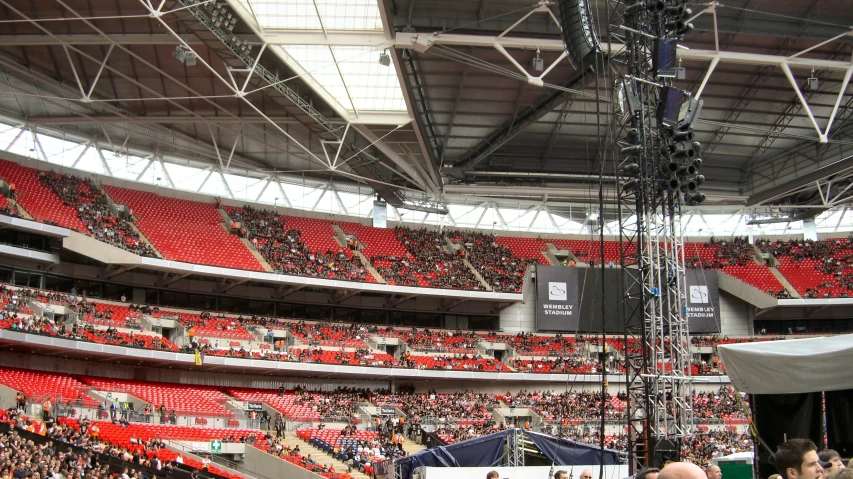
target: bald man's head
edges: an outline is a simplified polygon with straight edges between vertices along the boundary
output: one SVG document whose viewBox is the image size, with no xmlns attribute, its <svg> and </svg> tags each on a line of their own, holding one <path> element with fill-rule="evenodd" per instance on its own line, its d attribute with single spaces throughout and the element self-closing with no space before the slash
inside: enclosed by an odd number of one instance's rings
<svg viewBox="0 0 853 479">
<path fill-rule="evenodd" d="M 717 465 L 711 464 L 706 469 L 706 474 L 708 479 L 722 479 L 722 471 Z"/>
<path fill-rule="evenodd" d="M 685 462 L 674 462 L 664 467 L 659 474 L 658 479 L 707 479 L 704 471 L 699 467 L 693 464 Z"/>
</svg>

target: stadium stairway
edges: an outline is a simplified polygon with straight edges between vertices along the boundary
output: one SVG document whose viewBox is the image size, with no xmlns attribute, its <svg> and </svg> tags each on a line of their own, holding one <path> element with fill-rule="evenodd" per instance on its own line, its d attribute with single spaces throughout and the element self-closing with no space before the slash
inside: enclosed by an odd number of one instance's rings
<svg viewBox="0 0 853 479">
<path fill-rule="evenodd" d="M 162 254 L 148 239 L 138 228 L 132 221 L 127 223 L 139 237 L 141 241 L 149 245 L 152 250 L 157 254 L 159 258 L 165 258 Z"/>
<path fill-rule="evenodd" d="M 456 257 L 460 250 L 464 250 L 467 258 L 469 253 L 462 244 L 457 244 L 446 234 L 442 236 L 445 243 L 445 251 L 450 254 Z M 463 258 L 463 263 L 478 281 L 488 292 L 492 292 L 493 288 L 485 280 L 479 273 L 475 267 L 468 260 Z"/>
<path fill-rule="evenodd" d="M 322 464 L 332 464 L 337 472 L 347 472 L 348 466 L 307 442 L 298 437 L 295 432 L 288 431 L 287 437 L 281 441 L 285 445 L 292 448 L 298 445 L 300 449 L 300 454 L 304 456 L 311 454 L 313 460 Z M 370 479 L 370 477 L 356 469 L 349 474 L 356 479 Z"/>
<path fill-rule="evenodd" d="M 240 240 L 246 247 L 260 264 L 266 272 L 274 272 L 273 268 L 253 245 L 249 239 L 241 236 Z M 231 234 L 230 226 L 234 221 L 226 210 L 222 208 L 217 208 L 217 210 L 223 219 L 222 225 L 227 233 Z"/>
<path fill-rule="evenodd" d="M 555 254 L 558 250 L 553 243 L 546 243 L 547 249 L 543 250 L 542 254 L 551 265 L 559 265 L 560 263 Z"/>
<path fill-rule="evenodd" d="M 354 256 L 358 257 L 365 268 L 374 278 L 378 284 L 386 284 L 385 280 L 377 270 L 373 266 L 366 256 L 362 252 L 364 244 L 354 234 L 352 235 L 358 243 L 358 249 L 353 252 Z M 338 224 L 333 224 L 332 227 L 335 233 L 334 240 L 343 248 L 348 248 L 346 239 L 347 235 Z"/>
<path fill-rule="evenodd" d="M 545 243 L 548 247 L 548 251 L 554 256 L 554 260 L 556 261 L 555 265 L 561 264 L 556 257 L 556 253 L 561 253 L 567 255 L 567 264 L 569 260 L 574 260 L 577 266 L 587 266 L 587 264 L 576 257 L 571 249 L 564 249 L 562 250 L 552 242 Z"/>
<path fill-rule="evenodd" d="M 476 269 L 467 259 L 463 259 L 463 263 L 469 270 L 478 281 L 485 287 L 486 291 L 491 292 L 494 290 L 485 280 L 479 273 Z"/>
<path fill-rule="evenodd" d="M 160 259 L 165 258 L 162 254 L 146 236 L 139 229 L 132 220 L 131 221 L 127 221 L 127 223 L 139 237 L 140 241 L 147 245 L 157 254 Z M 112 206 L 117 204 L 106 189 L 101 187 L 100 185 L 95 185 L 95 187 L 107 200 Z"/>
<path fill-rule="evenodd" d="M 788 292 L 792 298 L 800 299 L 801 295 L 797 291 L 784 275 L 779 271 L 777 267 L 773 266 L 767 266 L 770 271 L 778 280 L 784 287 Z"/>
<path fill-rule="evenodd" d="M 240 238 L 241 240 L 247 248 L 262 266 L 266 272 L 274 272 L 274 269 L 272 267 L 260 253 L 247 238 Z"/>
<path fill-rule="evenodd" d="M 407 455 L 412 455 L 422 450 L 426 449 L 426 446 L 417 443 L 412 441 L 407 437 L 406 437 L 403 444 L 403 448 Z"/>
<path fill-rule="evenodd" d="M 33 217 L 15 200 L 11 199 L 7 199 L 7 201 L 11 204 L 9 205 L 15 206 L 18 210 L 19 214 L 25 219 L 29 220 L 34 221 Z"/>
</svg>

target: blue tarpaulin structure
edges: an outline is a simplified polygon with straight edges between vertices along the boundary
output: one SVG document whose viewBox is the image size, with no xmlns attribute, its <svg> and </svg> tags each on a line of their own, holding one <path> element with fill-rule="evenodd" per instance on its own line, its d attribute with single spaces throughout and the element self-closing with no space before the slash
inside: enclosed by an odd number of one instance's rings
<svg viewBox="0 0 853 479">
<path fill-rule="evenodd" d="M 416 454 L 398 459 L 394 462 L 401 467 L 401 479 L 410 479 L 412 472 L 419 467 L 484 467 L 497 466 L 505 451 L 505 447 L 508 438 L 514 431 L 509 430 L 449 445 L 424 450 Z M 604 461 L 602 462 L 601 449 L 596 446 L 558 438 L 544 434 L 527 431 L 523 431 L 525 438 L 530 440 L 551 462 L 562 465 L 615 465 L 624 463 L 623 454 L 613 450 L 604 449 Z"/>
</svg>

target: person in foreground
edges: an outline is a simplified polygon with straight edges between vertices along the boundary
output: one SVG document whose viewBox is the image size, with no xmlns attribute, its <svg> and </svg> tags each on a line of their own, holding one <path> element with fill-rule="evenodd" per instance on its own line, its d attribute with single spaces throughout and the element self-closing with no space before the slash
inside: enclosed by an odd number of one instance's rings
<svg viewBox="0 0 853 479">
<path fill-rule="evenodd" d="M 816 445 L 810 439 L 790 439 L 779 446 L 774 456 L 776 469 L 784 479 L 819 479 L 823 476 L 824 470 L 820 464 Z"/>
<path fill-rule="evenodd" d="M 657 479 L 706 479 L 706 475 L 702 468 L 691 463 L 685 462 L 672 462 L 661 469 Z"/>
</svg>

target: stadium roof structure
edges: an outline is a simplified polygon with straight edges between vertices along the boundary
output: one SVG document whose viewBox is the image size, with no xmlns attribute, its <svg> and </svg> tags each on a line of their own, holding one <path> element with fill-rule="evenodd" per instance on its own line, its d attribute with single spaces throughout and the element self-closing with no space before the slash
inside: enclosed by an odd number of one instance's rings
<svg viewBox="0 0 853 479">
<path fill-rule="evenodd" d="M 602 80 L 567 59 L 551 1 L 493 0 L 418 1 L 414 0 L 54 0 L 0 1 L 0 124 L 0 148 L 16 145 L 33 156 L 110 175 L 123 161 L 126 176 L 138 181 L 148 174 L 167 187 L 204 190 L 211 183 L 232 198 L 238 183 L 254 197 L 291 203 L 281 184 L 317 184 L 317 204 L 324 198 L 343 204 L 342 195 L 377 195 L 393 206 L 442 216 L 452 204 L 492 208 L 501 227 L 510 223 L 498 210 L 511 207 L 537 216 L 543 208 L 567 220 L 585 223 L 597 198 L 599 142 L 607 119 L 596 114 L 598 102 L 611 96 Z M 803 220 L 844 205 L 853 193 L 853 98 L 850 94 L 853 14 L 843 0 L 788 0 L 771 5 L 748 0 L 694 4 L 693 31 L 684 36 L 677 53 L 685 77 L 675 85 L 706 100 L 696 133 L 703 146 L 706 211 L 766 213 L 760 221 Z M 46 145 L 46 137 L 76 140 L 78 149 L 62 147 Z M 595 0 L 590 6 L 598 19 L 606 18 L 606 0 Z M 612 188 L 614 178 L 605 174 L 605 188 Z M 599 22 L 599 34 L 606 43 L 606 28 Z"/>
</svg>

